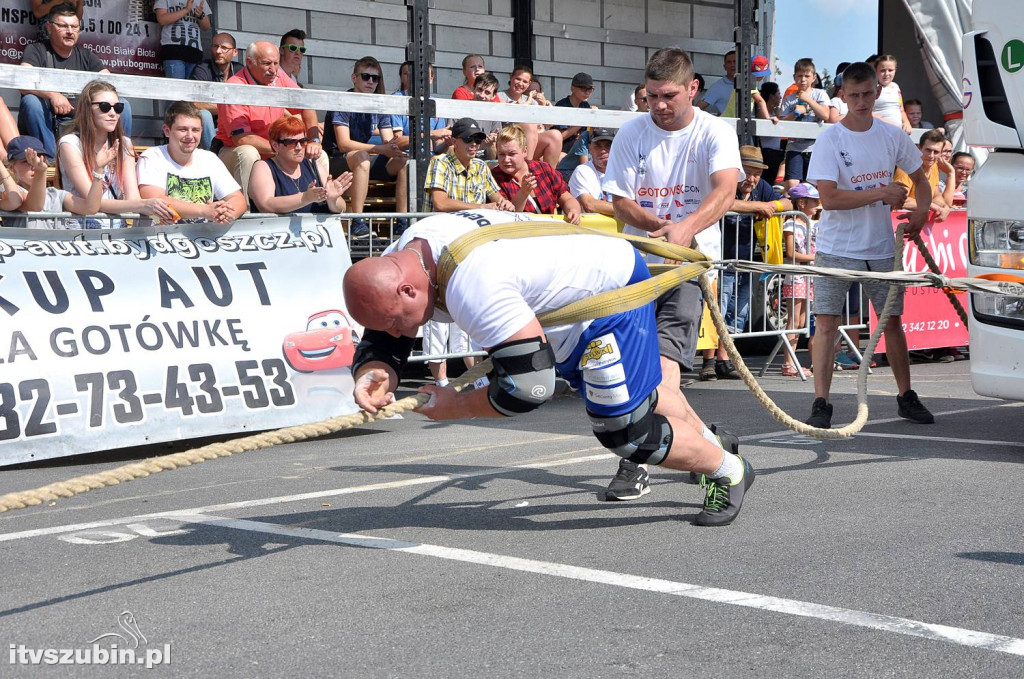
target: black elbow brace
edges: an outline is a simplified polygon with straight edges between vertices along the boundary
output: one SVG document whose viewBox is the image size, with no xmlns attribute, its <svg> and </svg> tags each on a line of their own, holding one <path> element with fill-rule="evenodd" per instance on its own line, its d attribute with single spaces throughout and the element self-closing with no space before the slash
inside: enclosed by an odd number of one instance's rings
<svg viewBox="0 0 1024 679">
<path fill-rule="evenodd" d="M 555 358 L 550 344 L 538 337 L 501 344 L 489 353 L 493 367 L 488 376 L 490 381 L 488 391 L 489 402 L 501 415 L 512 416 L 534 410 L 554 395 L 555 377 Z"/>
</svg>

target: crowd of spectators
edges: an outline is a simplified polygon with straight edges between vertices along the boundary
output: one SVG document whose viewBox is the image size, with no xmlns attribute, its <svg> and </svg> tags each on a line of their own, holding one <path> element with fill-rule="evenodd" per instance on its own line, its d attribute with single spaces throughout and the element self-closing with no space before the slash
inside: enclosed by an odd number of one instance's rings
<svg viewBox="0 0 1024 679">
<path fill-rule="evenodd" d="M 245 104 L 172 103 L 162 126 L 167 143 L 137 156 L 131 137 L 131 108 L 112 86 L 98 78 L 75 97 L 59 92 L 23 90 L 17 122 L 5 105 L 0 108 L 0 158 L 7 160 L 1 207 L 6 210 L 139 213 L 163 224 L 182 219 L 232 220 L 246 211 L 364 213 L 370 181 L 392 183 L 397 212 L 405 210 L 410 139 L 409 116 L 327 110 L 322 120 L 315 110 Z M 429 121 L 433 158 L 424 182 L 427 211 L 450 211 L 478 205 L 536 213 L 560 213 L 575 224 L 583 213 L 615 215 L 600 186 L 616 131 L 578 126 L 436 118 Z M 154 6 L 161 29 L 160 57 L 166 77 L 264 87 L 297 88 L 306 48 L 302 29 L 287 30 L 276 42 L 261 40 L 250 43 L 240 64 L 235 38 L 228 32 L 215 32 L 206 59 L 200 36 L 212 26 L 209 0 L 157 0 Z M 706 91 L 701 75 L 693 105 L 715 116 L 737 116 L 737 68 L 748 68 L 755 80 L 752 114 L 770 121 L 840 122 L 849 110 L 841 92 L 844 63 L 838 66 L 831 91 L 826 91 L 812 59 L 797 60 L 791 84 L 771 81 L 767 59 L 756 55 L 749 64 L 738 64 L 734 50 L 723 55 L 722 74 Z M 764 135 L 742 151 L 747 178 L 738 185 L 733 211 L 739 214 L 723 229 L 727 257 L 753 257 L 750 222 L 798 204 L 811 206 L 818 198 L 806 180 L 815 140 Z M 919 146 L 933 195 L 920 198 L 906 174 L 894 178 L 909 189 L 905 209 L 927 199 L 937 222 L 965 203 L 975 158 L 965 152 L 954 154 L 944 131 L 923 120 L 920 99 L 905 99 L 895 79 L 898 63 L 892 55 L 874 55 L 867 60 L 875 69 L 880 89 L 873 117 L 905 131 L 925 127 Z M 518 105 L 590 108 L 595 81 L 587 72 L 576 73 L 566 94 L 552 104 L 528 66 L 516 65 L 505 82 L 487 69 L 483 55 L 469 54 L 462 60 L 463 81 L 451 98 Z M 102 62 L 80 43 L 83 2 L 34 2 L 34 12 L 46 14 L 40 40 L 25 47 L 22 65 L 108 73 Z M 732 329 L 745 330 L 750 279 L 722 277 L 723 305 Z M 384 69 L 369 55 L 353 64 L 350 93 L 387 94 Z M 813 261 L 814 225 L 786 222 L 786 257 L 793 261 Z M 122 221 L 31 219 L 29 226 L 95 228 L 124 226 Z M 707 354 L 702 377 L 737 377 L 721 350 Z M 632 91 L 624 108 L 642 112 L 649 109 L 642 83 Z M 409 96 L 413 62 L 399 66 L 397 96 Z M 353 238 L 373 235 L 368 221 L 356 216 L 348 227 Z M 807 296 L 809 287 L 798 277 L 786 281 L 792 297 Z M 45 187 L 44 163 L 57 161 L 54 187 Z M 806 315 L 806 306 L 793 304 L 790 320 Z M 396 220 L 396 233 L 406 228 L 405 220 Z M 797 369 L 788 361 L 787 375 Z M 843 367 L 857 367 L 846 358 Z"/>
</svg>

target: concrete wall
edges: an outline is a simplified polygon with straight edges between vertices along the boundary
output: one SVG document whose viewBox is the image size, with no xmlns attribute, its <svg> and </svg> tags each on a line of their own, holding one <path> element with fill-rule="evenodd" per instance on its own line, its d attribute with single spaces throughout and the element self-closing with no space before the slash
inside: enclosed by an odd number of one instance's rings
<svg viewBox="0 0 1024 679">
<path fill-rule="evenodd" d="M 679 46 L 692 52 L 697 71 L 707 75 L 708 86 L 722 74 L 721 55 L 731 48 L 734 6 L 732 0 L 703 0 L 688 2 L 673 0 L 535 0 L 534 32 L 535 36 L 535 72 L 550 98 L 557 99 L 569 94 L 572 75 L 583 69 L 597 80 L 591 102 L 603 108 L 619 108 L 640 82 L 647 59 L 657 49 L 668 46 Z"/>
</svg>

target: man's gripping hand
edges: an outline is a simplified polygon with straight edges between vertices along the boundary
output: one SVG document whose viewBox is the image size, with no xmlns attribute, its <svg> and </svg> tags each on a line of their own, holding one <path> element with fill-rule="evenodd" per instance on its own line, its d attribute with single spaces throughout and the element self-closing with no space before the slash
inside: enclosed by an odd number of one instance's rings
<svg viewBox="0 0 1024 679">
<path fill-rule="evenodd" d="M 395 401 L 394 394 L 388 390 L 390 379 L 388 372 L 382 369 L 371 369 L 364 373 L 356 380 L 353 393 L 356 404 L 362 409 L 372 414 Z"/>
<path fill-rule="evenodd" d="M 656 231 L 652 231 L 650 235 L 654 238 L 665 237 L 669 242 L 686 247 L 691 247 L 695 236 L 698 230 L 693 222 L 687 219 L 678 222 L 665 224 Z"/>
</svg>

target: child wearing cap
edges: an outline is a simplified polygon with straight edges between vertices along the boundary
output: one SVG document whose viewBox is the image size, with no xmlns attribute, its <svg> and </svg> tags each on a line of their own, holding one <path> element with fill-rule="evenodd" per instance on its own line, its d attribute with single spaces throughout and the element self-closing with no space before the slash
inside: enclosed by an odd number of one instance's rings
<svg viewBox="0 0 1024 679">
<path fill-rule="evenodd" d="M 789 217 L 783 224 L 785 263 L 814 264 L 816 216 L 820 204 L 818 191 L 812 184 L 800 183 L 788 190 L 788 196 L 794 204 L 794 210 L 802 212 L 810 218 L 810 223 L 800 217 Z M 808 302 L 814 296 L 807 276 L 786 276 L 783 283 L 782 291 L 788 307 L 788 318 L 787 329 L 794 330 L 802 328 L 805 324 Z M 783 376 L 798 376 L 799 370 L 792 362 L 792 358 L 788 352 L 782 370 Z M 798 334 L 791 334 L 787 336 L 794 353 L 799 339 Z"/>
<path fill-rule="evenodd" d="M 75 196 L 64 190 L 46 186 L 48 159 L 42 140 L 29 136 L 20 136 L 13 139 L 7 146 L 8 161 L 6 167 L 11 174 L 14 183 L 1 176 L 6 193 L 17 193 L 18 198 L 6 195 L 0 205 L 5 209 L 14 209 L 24 212 L 59 212 L 66 211 L 84 215 L 96 213 L 99 209 L 103 190 L 102 180 L 94 177 L 88 195 L 84 198 Z M 64 219 L 30 219 L 23 217 L 5 218 L 4 225 L 10 228 L 61 229 L 69 228 Z"/>
</svg>

